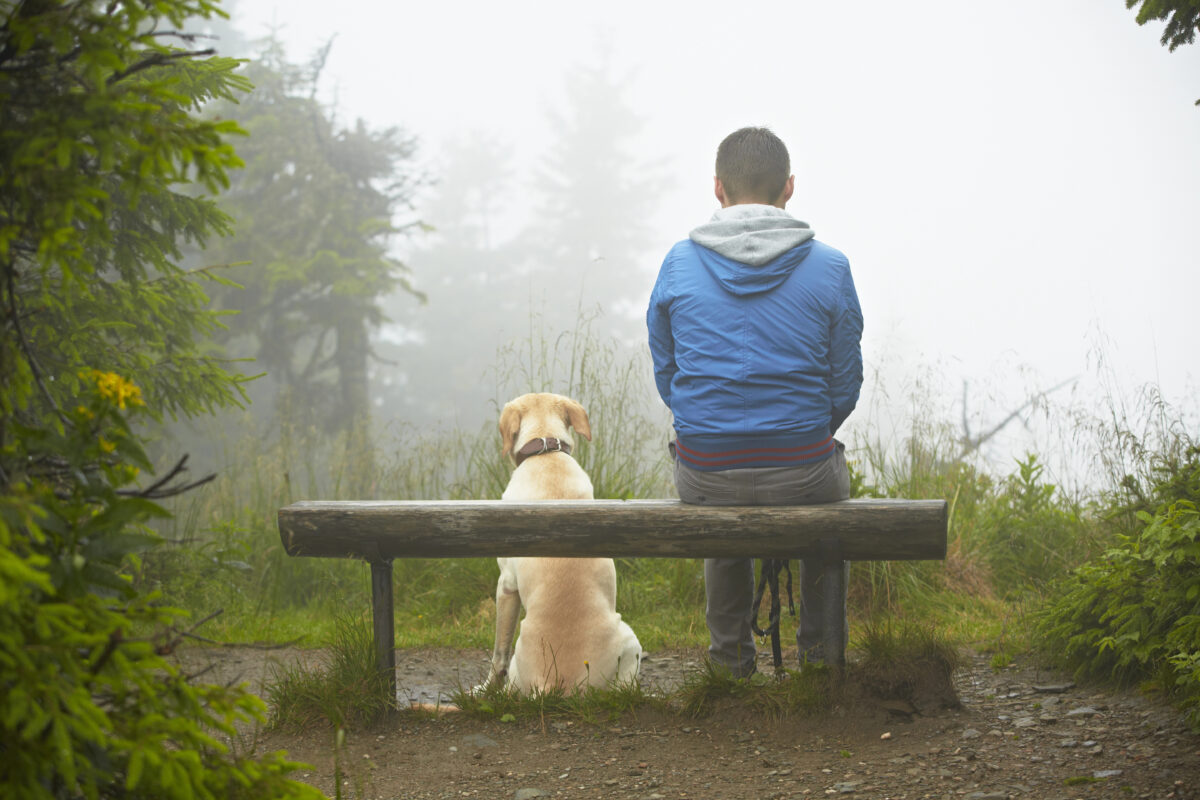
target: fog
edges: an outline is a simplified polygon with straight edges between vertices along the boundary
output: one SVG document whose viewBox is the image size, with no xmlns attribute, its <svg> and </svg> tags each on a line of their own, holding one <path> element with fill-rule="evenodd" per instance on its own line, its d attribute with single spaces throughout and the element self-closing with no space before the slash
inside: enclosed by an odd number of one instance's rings
<svg viewBox="0 0 1200 800">
<path fill-rule="evenodd" d="M 334 40 L 322 73 L 321 96 L 344 124 L 402 127 L 420 140 L 421 167 L 431 179 L 412 213 L 436 230 L 394 242 L 429 302 L 422 307 L 405 295 L 388 304 L 393 321 L 378 334 L 397 363 L 423 349 L 453 374 L 466 342 L 486 353 L 525 335 L 555 308 L 604 307 L 598 329 L 640 346 L 645 303 L 663 254 L 716 209 L 711 179 L 716 146 L 726 134 L 743 125 L 768 125 L 789 145 L 797 183 L 789 210 L 850 258 L 866 321 L 863 348 L 869 374 L 856 424 L 909 407 L 912 393 L 935 399 L 931 414 L 963 415 L 964 384 L 973 432 L 988 428 L 1037 392 L 1068 382 L 1054 393 L 1065 402 L 1129 393 L 1151 382 L 1172 402 L 1194 409 L 1197 372 L 1195 306 L 1200 290 L 1195 251 L 1200 198 L 1200 44 L 1170 52 L 1159 44 L 1160 23 L 1139 27 L 1121 0 L 1005 3 L 763 2 L 739 9 L 728 3 L 396 3 L 242 0 L 231 6 L 234 25 L 250 39 L 273 31 L 297 60 Z M 618 258 L 604 241 L 589 245 L 591 267 L 526 248 L 511 260 L 523 280 L 496 283 L 492 259 L 478 263 L 479 281 L 489 285 L 499 317 L 470 313 L 454 300 L 466 281 L 446 271 L 447 248 L 471 238 L 480 253 L 524 242 L 543 224 L 559 230 L 573 207 L 635 220 Z M 544 168 L 580 106 L 579 75 L 604 76 L 621 117 L 613 128 L 627 161 L 608 166 L 612 186 L 582 187 L 547 203 Z M 460 391 L 428 379 L 419 388 L 449 420 L 471 423 L 492 413 L 481 392 Z M 991 443 L 990 458 L 1003 462 L 1039 435 L 1039 422 L 1028 417 Z M 614 286 L 599 288 L 587 269 L 627 261 Z M 379 413 L 428 419 L 430 412 L 387 399 Z M 599 141 L 610 133 L 599 115 L 591 122 Z M 546 296 L 550 287 L 565 286 L 566 297 Z M 491 379 L 459 375 L 479 388 Z"/>
</svg>

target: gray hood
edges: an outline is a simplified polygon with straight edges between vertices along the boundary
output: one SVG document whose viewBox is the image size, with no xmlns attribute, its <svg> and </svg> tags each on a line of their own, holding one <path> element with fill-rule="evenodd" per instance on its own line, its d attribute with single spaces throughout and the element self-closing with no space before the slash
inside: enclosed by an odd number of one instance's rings
<svg viewBox="0 0 1200 800">
<path fill-rule="evenodd" d="M 736 262 L 751 266 L 761 266 L 814 237 L 815 233 L 806 223 L 793 217 L 786 211 L 775 206 L 755 204 L 739 204 L 716 210 L 710 221 L 690 231 L 690 240 Z"/>
</svg>

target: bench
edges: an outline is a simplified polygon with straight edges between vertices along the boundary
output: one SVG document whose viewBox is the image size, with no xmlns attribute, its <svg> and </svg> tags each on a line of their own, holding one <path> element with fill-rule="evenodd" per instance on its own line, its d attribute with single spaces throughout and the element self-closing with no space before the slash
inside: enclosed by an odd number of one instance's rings
<svg viewBox="0 0 1200 800">
<path fill-rule="evenodd" d="M 854 499 L 836 503 L 804 506 L 696 506 L 673 500 L 587 500 L 526 502 L 478 501 L 311 501 L 294 503 L 278 511 L 279 530 L 285 550 L 291 556 L 364 559 L 371 565 L 374 645 L 377 665 L 389 675 L 395 696 L 395 646 L 392 561 L 397 558 L 448 558 L 533 556 L 556 557 L 660 557 L 683 558 L 738 557 L 820 560 L 822 577 L 834 600 L 823 610 L 826 660 L 839 667 L 844 663 L 845 623 L 840 598 L 844 584 L 843 561 L 945 559 L 947 542 L 947 502 L 939 500 Z"/>
</svg>

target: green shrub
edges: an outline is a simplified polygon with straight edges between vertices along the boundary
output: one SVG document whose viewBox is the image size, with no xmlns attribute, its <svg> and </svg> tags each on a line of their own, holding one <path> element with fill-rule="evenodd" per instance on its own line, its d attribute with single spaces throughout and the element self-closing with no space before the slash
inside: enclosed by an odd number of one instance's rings
<svg viewBox="0 0 1200 800">
<path fill-rule="evenodd" d="M 1077 569 L 1041 617 L 1037 627 L 1042 649 L 1081 676 L 1130 684 L 1152 680 L 1186 707 L 1192 724 L 1200 731 L 1200 513 L 1200 450 L 1192 448 L 1189 459 L 1162 477 L 1157 494 L 1177 498 L 1153 512 L 1136 512 L 1141 528 L 1134 536 L 1119 535 L 1117 544 L 1096 560 Z"/>
<path fill-rule="evenodd" d="M 994 585 L 1004 596 L 1015 596 L 1031 588 L 1038 589 L 1057 579 L 1092 555 L 1094 548 L 1093 529 L 1074 505 L 1064 498 L 1056 485 L 1044 481 L 1044 466 L 1033 453 L 1017 462 L 1017 471 L 1003 482 L 998 495 L 985 511 L 978 528 L 975 545 L 990 571 Z"/>
<path fill-rule="evenodd" d="M 209 57 L 180 32 L 188 17 L 219 14 L 212 0 L 95 3 L 46 0 L 0 5 L 0 309 L 0 602 L 0 797 L 33 800 L 121 798 L 179 799 L 319 797 L 318 791 L 285 778 L 296 766 L 279 754 L 251 757 L 237 751 L 235 724 L 263 719 L 265 706 L 242 688 L 195 684 L 167 658 L 182 639 L 183 614 L 131 582 L 140 554 L 158 543 L 147 524 L 166 512 L 155 502 L 204 482 L 186 480 L 186 458 L 157 476 L 137 428 L 176 414 L 189 416 L 238 402 L 240 379 L 209 354 L 204 341 L 221 322 L 207 310 L 202 280 L 218 280 L 208 269 L 183 270 L 181 247 L 227 231 L 230 223 L 201 192 L 216 192 L 239 162 L 225 136 L 240 132 L 234 122 L 197 120 L 192 114 L 203 102 L 249 89 L 232 59 Z"/>
</svg>

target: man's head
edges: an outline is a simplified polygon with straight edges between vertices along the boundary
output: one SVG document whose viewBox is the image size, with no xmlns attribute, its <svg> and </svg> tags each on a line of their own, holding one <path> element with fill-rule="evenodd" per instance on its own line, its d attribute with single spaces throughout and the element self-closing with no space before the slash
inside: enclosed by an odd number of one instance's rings
<svg viewBox="0 0 1200 800">
<path fill-rule="evenodd" d="M 783 208 L 792 195 L 795 180 L 790 171 L 790 161 L 786 145 L 768 128 L 747 127 L 738 130 L 726 137 L 719 146 L 716 159 L 715 194 L 723 207 L 753 203 L 771 205 Z"/>
</svg>

